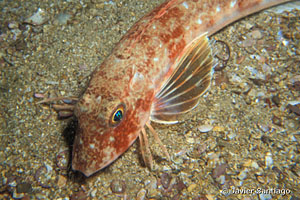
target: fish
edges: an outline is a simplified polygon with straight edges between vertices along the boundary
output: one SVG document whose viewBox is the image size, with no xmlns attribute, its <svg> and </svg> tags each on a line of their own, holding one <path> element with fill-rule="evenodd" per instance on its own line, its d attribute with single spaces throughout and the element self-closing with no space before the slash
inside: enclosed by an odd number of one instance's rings
<svg viewBox="0 0 300 200">
<path fill-rule="evenodd" d="M 79 171 L 88 177 L 109 165 L 121 155 L 139 138 L 142 154 L 145 164 L 151 166 L 152 160 L 146 133 L 147 127 L 162 147 L 167 157 L 169 157 L 166 149 L 159 140 L 158 136 L 150 122 L 172 124 L 179 122 L 182 116 L 196 107 L 202 95 L 209 89 L 215 65 L 209 37 L 231 23 L 246 16 L 275 5 L 290 1 L 291 0 L 168 0 L 143 17 L 136 23 L 129 30 L 121 39 L 109 55 L 92 73 L 87 88 L 74 107 L 74 113 L 78 120 L 78 128 L 74 141 L 72 153 L 72 167 L 74 171 Z"/>
</svg>

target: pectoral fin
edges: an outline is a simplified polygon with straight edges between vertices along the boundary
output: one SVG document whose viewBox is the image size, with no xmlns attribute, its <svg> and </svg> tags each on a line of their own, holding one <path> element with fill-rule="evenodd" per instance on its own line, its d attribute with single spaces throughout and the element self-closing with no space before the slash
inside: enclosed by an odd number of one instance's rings
<svg viewBox="0 0 300 200">
<path fill-rule="evenodd" d="M 153 103 L 151 115 L 151 120 L 161 123 L 176 123 L 179 116 L 193 109 L 198 103 L 200 97 L 210 86 L 213 63 L 212 53 L 206 35 L 202 35 L 187 46 L 173 64 L 176 65 L 174 72 L 162 87 L 162 89 L 156 94 L 154 103 Z"/>
</svg>

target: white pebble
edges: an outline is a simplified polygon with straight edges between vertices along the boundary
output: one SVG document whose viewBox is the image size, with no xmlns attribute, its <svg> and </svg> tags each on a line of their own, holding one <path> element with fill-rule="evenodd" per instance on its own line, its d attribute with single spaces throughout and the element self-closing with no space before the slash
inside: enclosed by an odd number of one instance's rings
<svg viewBox="0 0 300 200">
<path fill-rule="evenodd" d="M 213 128 L 213 126 L 208 124 L 204 125 L 202 125 L 198 127 L 198 130 L 203 133 L 205 133 L 211 131 Z"/>
<path fill-rule="evenodd" d="M 269 152 L 268 152 L 265 157 L 265 164 L 267 168 L 271 167 L 273 164 L 272 154 Z"/>
<path fill-rule="evenodd" d="M 242 170 L 238 176 L 239 180 L 243 180 L 247 178 L 247 174 L 248 170 L 247 168 L 243 170 L 243 172 Z"/>
<path fill-rule="evenodd" d="M 272 200 L 272 198 L 271 194 L 259 194 L 259 196 L 260 200 Z"/>
</svg>

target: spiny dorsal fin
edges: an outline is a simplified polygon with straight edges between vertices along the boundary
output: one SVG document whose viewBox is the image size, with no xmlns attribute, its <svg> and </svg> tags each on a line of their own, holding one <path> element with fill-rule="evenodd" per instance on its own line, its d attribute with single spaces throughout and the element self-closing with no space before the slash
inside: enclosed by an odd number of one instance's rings
<svg viewBox="0 0 300 200">
<path fill-rule="evenodd" d="M 180 57 L 177 58 L 174 64 L 176 66 L 174 72 L 166 82 L 160 91 L 156 94 L 151 113 L 151 120 L 161 123 L 176 123 L 178 116 L 191 110 L 196 106 L 197 106 L 200 96 L 209 88 L 211 80 L 211 72 L 213 64 L 213 60 L 211 50 L 206 35 L 202 35 L 189 44 L 183 51 Z"/>
</svg>

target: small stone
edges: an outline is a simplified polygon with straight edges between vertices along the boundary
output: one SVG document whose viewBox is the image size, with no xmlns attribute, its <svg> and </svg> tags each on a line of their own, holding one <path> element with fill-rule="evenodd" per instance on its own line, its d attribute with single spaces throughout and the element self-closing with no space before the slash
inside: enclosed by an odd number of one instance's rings
<svg viewBox="0 0 300 200">
<path fill-rule="evenodd" d="M 265 180 L 263 176 L 257 176 L 256 178 L 258 182 L 262 183 L 263 185 L 265 182 Z"/>
<path fill-rule="evenodd" d="M 69 159 L 68 161 L 69 156 L 69 152 L 68 150 L 64 150 L 60 152 L 59 152 L 56 157 L 56 164 L 60 169 L 65 170 L 68 168 Z"/>
<path fill-rule="evenodd" d="M 90 192 L 91 197 L 95 198 L 97 194 L 97 189 L 96 188 L 94 189 Z"/>
<path fill-rule="evenodd" d="M 31 193 L 32 191 L 32 187 L 30 183 L 25 182 L 17 184 L 16 189 L 17 193 Z"/>
<path fill-rule="evenodd" d="M 231 140 L 237 136 L 238 135 L 234 132 L 229 132 L 231 133 L 227 135 L 230 140 Z"/>
<path fill-rule="evenodd" d="M 121 194 L 125 192 L 126 186 L 124 181 L 120 180 L 113 180 L 111 183 L 110 187 L 113 193 Z"/>
<path fill-rule="evenodd" d="M 142 189 L 138 192 L 136 200 L 145 200 L 146 198 L 147 191 L 144 189 Z"/>
<path fill-rule="evenodd" d="M 221 176 L 216 179 L 216 180 L 219 184 L 223 185 L 227 182 L 226 181 L 225 175 L 221 175 Z"/>
<path fill-rule="evenodd" d="M 66 177 L 65 177 L 61 175 L 59 175 L 58 179 L 58 183 L 57 184 L 59 188 L 61 188 L 65 186 L 67 181 Z"/>
<path fill-rule="evenodd" d="M 145 181 L 146 190 L 147 189 L 157 189 L 157 179 L 153 177 L 151 178 L 150 179 Z"/>
<path fill-rule="evenodd" d="M 202 125 L 198 127 L 198 130 L 203 133 L 205 133 L 211 131 L 213 128 L 213 126 L 208 124 L 204 125 Z"/>
<path fill-rule="evenodd" d="M 292 167 L 291 171 L 292 169 L 292 173 L 293 171 L 299 178 L 300 176 L 300 164 L 298 163 L 297 163 Z"/>
<path fill-rule="evenodd" d="M 169 187 L 170 183 L 172 177 L 167 173 L 163 173 L 161 176 L 161 182 L 162 186 L 166 189 Z"/>
<path fill-rule="evenodd" d="M 278 108 L 280 105 L 280 97 L 279 99 L 278 95 L 272 97 L 272 101 Z"/>
<path fill-rule="evenodd" d="M 62 25 L 66 25 L 69 20 L 70 20 L 71 16 L 70 14 L 61 13 L 57 16 L 57 20 L 58 24 Z"/>
<path fill-rule="evenodd" d="M 70 200 L 84 200 L 88 199 L 88 194 L 87 193 L 83 191 L 81 191 L 74 193 L 70 198 Z"/>
<path fill-rule="evenodd" d="M 212 176 L 213 178 L 217 178 L 222 175 L 225 175 L 226 169 L 228 166 L 226 163 L 222 163 L 224 164 L 221 164 L 217 166 L 213 169 Z"/>
<path fill-rule="evenodd" d="M 260 168 L 259 167 L 259 166 L 256 161 L 254 161 L 251 163 L 251 167 L 255 168 L 256 169 Z"/>
<path fill-rule="evenodd" d="M 11 22 L 8 24 L 8 28 L 11 29 L 18 29 L 19 26 L 17 22 L 13 21 L 14 22 Z"/>
<path fill-rule="evenodd" d="M 247 174 L 248 170 L 246 167 L 243 171 L 242 170 L 238 176 L 239 180 L 243 180 L 247 178 Z"/>
<path fill-rule="evenodd" d="M 269 125 L 264 124 L 260 123 L 257 123 L 257 125 L 260 130 L 264 132 L 268 132 L 270 129 Z"/>
<path fill-rule="evenodd" d="M 265 157 L 265 164 L 267 168 L 271 167 L 273 164 L 272 153 L 268 152 Z"/>
<path fill-rule="evenodd" d="M 195 139 L 190 137 L 188 139 L 187 137 L 187 142 L 191 144 L 195 143 Z"/>
<path fill-rule="evenodd" d="M 259 194 L 259 196 L 260 200 L 272 200 L 272 198 L 271 194 Z"/>
<path fill-rule="evenodd" d="M 261 39 L 262 38 L 262 34 L 260 30 L 255 30 L 251 32 L 251 35 L 253 39 Z"/>
<path fill-rule="evenodd" d="M 282 120 L 278 117 L 274 115 L 272 119 L 273 124 L 280 126 L 284 125 L 282 124 Z"/>
<path fill-rule="evenodd" d="M 272 139 L 271 137 L 266 135 L 262 135 L 261 140 L 262 142 L 266 144 L 269 144 L 274 141 Z"/>
<path fill-rule="evenodd" d="M 187 188 L 188 192 L 194 191 L 193 190 L 198 186 L 196 184 L 192 184 Z"/>
<path fill-rule="evenodd" d="M 215 126 L 213 129 L 213 131 L 217 132 L 221 132 L 225 131 L 225 128 L 220 126 Z"/>
<path fill-rule="evenodd" d="M 300 116 L 300 107 L 299 109 L 296 105 L 292 105 L 290 103 L 287 107 L 289 110 L 299 116 Z"/>
</svg>

